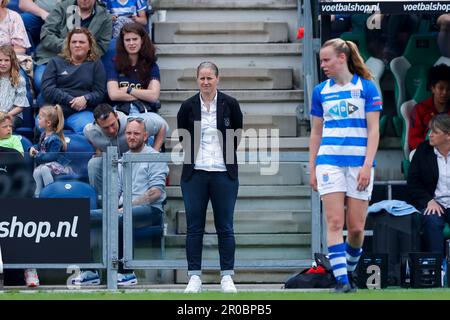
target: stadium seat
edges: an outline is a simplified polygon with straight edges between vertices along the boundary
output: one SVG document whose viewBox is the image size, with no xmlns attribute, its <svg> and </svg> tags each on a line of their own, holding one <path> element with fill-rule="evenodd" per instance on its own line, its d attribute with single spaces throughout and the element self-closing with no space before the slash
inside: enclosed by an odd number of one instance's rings
<svg viewBox="0 0 450 320">
<path fill-rule="evenodd" d="M 389 65 L 395 79 L 395 96 L 397 112 L 398 116 L 394 117 L 394 127 L 398 136 L 402 136 L 402 121 L 399 116 L 401 113 L 400 109 L 402 104 L 406 101 L 410 100 L 421 101 L 425 100 L 430 94 L 427 88 L 427 76 L 429 68 L 434 65 L 439 58 L 440 54 L 436 41 L 436 37 L 431 34 L 412 34 L 409 40 L 405 51 L 402 56 L 393 59 Z"/>
<path fill-rule="evenodd" d="M 95 152 L 94 148 L 83 135 L 78 134 L 74 133 L 65 133 L 65 138 L 67 145 L 67 149 L 65 154 L 67 158 L 71 161 L 69 165 L 71 166 L 75 173 L 75 176 L 69 175 L 71 179 L 83 181 L 88 183 L 88 177 L 87 166 L 88 162 L 91 158 Z M 68 175 L 64 176 L 58 177 L 58 179 L 67 179 Z"/>
<path fill-rule="evenodd" d="M 90 202 L 90 209 L 92 210 L 97 209 L 97 196 L 94 188 L 87 183 L 79 181 L 56 181 L 44 187 L 39 195 L 40 198 L 89 198 Z"/>
<path fill-rule="evenodd" d="M 32 107 L 27 107 L 23 109 L 23 120 L 24 122 L 22 126 L 15 129 L 14 132 L 17 134 L 27 137 L 28 139 L 33 140 L 34 136 L 35 121 L 34 120 L 34 108 Z"/>
<path fill-rule="evenodd" d="M 414 100 L 410 100 L 404 103 L 403 103 L 400 109 L 400 112 L 403 123 L 403 128 L 401 138 L 402 148 L 404 156 L 402 163 L 402 171 L 406 180 L 410 162 L 410 152 L 408 140 L 408 137 L 410 125 L 411 115 L 417 102 Z"/>
<path fill-rule="evenodd" d="M 346 32 L 341 35 L 341 39 L 354 42 L 358 47 L 360 53 L 364 60 L 366 65 L 370 71 L 374 79 L 373 80 L 375 84 L 380 95 L 382 96 L 382 92 L 380 82 L 385 70 L 385 66 L 382 60 L 371 56 L 368 50 L 367 46 L 366 37 L 365 33 L 350 32 Z M 380 134 L 383 134 L 385 130 L 387 122 L 387 116 L 383 114 L 380 118 Z"/>
</svg>

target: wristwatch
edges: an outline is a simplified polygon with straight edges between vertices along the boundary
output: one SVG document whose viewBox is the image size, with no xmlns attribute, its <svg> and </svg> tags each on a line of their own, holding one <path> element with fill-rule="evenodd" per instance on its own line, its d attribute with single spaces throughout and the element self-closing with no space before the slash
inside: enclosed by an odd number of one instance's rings
<svg viewBox="0 0 450 320">
<path fill-rule="evenodd" d="M 133 88 L 129 86 L 127 89 L 127 93 L 130 94 L 131 94 L 132 89 Z"/>
</svg>

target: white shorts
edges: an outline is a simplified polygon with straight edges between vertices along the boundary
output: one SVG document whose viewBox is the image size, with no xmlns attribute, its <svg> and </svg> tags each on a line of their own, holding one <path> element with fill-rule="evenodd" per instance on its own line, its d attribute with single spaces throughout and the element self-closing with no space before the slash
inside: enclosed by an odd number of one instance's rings
<svg viewBox="0 0 450 320">
<path fill-rule="evenodd" d="M 318 165 L 316 168 L 316 175 L 319 194 L 322 196 L 326 194 L 337 192 L 344 192 L 349 197 L 364 200 L 370 200 L 373 188 L 374 176 L 374 168 L 371 169 L 371 176 L 369 186 L 363 191 L 357 191 L 357 178 L 361 167 L 341 167 L 330 165 Z"/>
</svg>

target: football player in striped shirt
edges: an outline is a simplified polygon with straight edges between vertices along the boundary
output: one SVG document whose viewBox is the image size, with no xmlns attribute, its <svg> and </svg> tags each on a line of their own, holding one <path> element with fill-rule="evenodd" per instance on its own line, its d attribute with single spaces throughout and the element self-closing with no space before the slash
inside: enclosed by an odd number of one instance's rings
<svg viewBox="0 0 450 320">
<path fill-rule="evenodd" d="M 364 236 L 364 228 L 368 205 L 372 191 L 374 176 L 375 156 L 379 141 L 379 117 L 382 106 L 381 96 L 373 82 L 371 75 L 354 43 L 336 38 L 324 43 L 320 51 L 320 66 L 328 79 L 315 87 L 313 92 L 311 109 L 312 125 L 310 140 L 310 184 L 321 196 L 326 217 L 327 227 L 327 241 L 329 257 L 337 283 L 335 292 L 355 292 L 356 286 L 352 276 L 361 255 Z M 344 223 L 346 223 L 348 235 L 345 243 L 343 236 Z"/>
</svg>

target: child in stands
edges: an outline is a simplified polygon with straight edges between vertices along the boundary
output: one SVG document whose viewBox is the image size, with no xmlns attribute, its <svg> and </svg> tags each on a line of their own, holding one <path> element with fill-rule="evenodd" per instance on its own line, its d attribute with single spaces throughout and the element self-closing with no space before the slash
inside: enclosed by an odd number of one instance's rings
<svg viewBox="0 0 450 320">
<path fill-rule="evenodd" d="M 143 0 L 104 0 L 104 2 L 113 19 L 113 38 L 117 38 L 119 36 L 121 28 L 126 24 L 135 22 L 146 26 L 148 21 L 147 20 L 146 9 L 147 11 L 147 2 Z"/>
<path fill-rule="evenodd" d="M 64 125 L 64 117 L 62 109 L 59 105 L 48 105 L 41 108 L 38 115 L 38 124 L 39 128 L 44 129 L 39 139 L 39 143 L 30 148 L 29 152 L 30 156 L 35 158 L 38 165 L 34 170 L 33 175 L 36 184 L 35 197 L 39 197 L 39 194 L 44 186 L 54 182 L 54 176 L 64 174 L 73 174 L 73 170 L 68 165 L 70 161 L 63 154 L 67 147 L 63 131 Z"/>
<path fill-rule="evenodd" d="M 0 147 L 10 148 L 16 150 L 22 154 L 22 157 L 24 152 L 23 147 L 21 141 L 21 136 L 13 135 L 12 132 L 13 124 L 12 126 L 13 117 L 9 114 L 5 112 L 0 111 Z"/>
<path fill-rule="evenodd" d="M 0 111 L 6 112 L 12 116 L 12 124 L 14 129 L 23 125 L 23 119 L 22 112 L 24 108 L 30 106 L 27 95 L 25 79 L 19 74 L 19 62 L 12 46 L 8 45 L 2 45 L 0 48 L 0 95 L 3 99 L 0 99 Z"/>
</svg>

